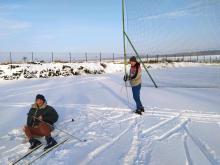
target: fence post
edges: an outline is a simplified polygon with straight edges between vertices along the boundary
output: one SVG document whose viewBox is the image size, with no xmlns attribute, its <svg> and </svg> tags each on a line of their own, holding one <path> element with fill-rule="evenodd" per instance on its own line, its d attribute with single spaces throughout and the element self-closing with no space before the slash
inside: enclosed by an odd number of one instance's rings
<svg viewBox="0 0 220 165">
<path fill-rule="evenodd" d="M 71 52 L 69 53 L 70 63 L 72 62 L 72 57 Z"/>
<path fill-rule="evenodd" d="M 100 51 L 100 63 L 102 60 L 102 55 Z"/>
<path fill-rule="evenodd" d="M 53 57 L 54 59 L 53 55 L 53 51 L 52 54 L 52 56 L 51 59 L 53 63 Z"/>
<path fill-rule="evenodd" d="M 34 61 L 34 55 L 32 51 L 31 55 L 31 59 L 33 63 Z"/>
<path fill-rule="evenodd" d="M 113 63 L 114 61 L 114 52 L 113 54 Z"/>
<path fill-rule="evenodd" d="M 10 60 L 10 64 L 12 64 L 12 53 L 10 51 L 10 58 L 9 56 Z M 11 67 L 11 69 L 12 69 L 12 68 Z"/>
</svg>

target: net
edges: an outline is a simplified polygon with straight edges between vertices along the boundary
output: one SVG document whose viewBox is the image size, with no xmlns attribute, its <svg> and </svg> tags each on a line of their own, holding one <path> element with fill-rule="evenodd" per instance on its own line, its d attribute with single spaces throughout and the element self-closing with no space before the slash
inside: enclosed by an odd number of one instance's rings
<svg viewBox="0 0 220 165">
<path fill-rule="evenodd" d="M 135 55 L 134 47 L 143 60 L 149 57 L 153 58 L 154 56 L 156 62 L 161 61 L 162 58 L 167 57 L 177 58 L 186 56 L 184 60 L 199 62 L 202 62 L 202 56 L 209 55 L 209 56 L 214 55 L 217 63 L 220 56 L 220 13 L 220 0 L 178 0 L 174 1 L 170 0 L 125 0 L 126 16 L 126 34 L 130 40 L 126 44 L 126 51 L 129 56 Z M 159 86 L 182 87 L 217 87 L 220 83 L 220 72 L 218 66 L 212 67 L 213 66 L 199 67 L 184 67 L 177 69 L 175 65 L 174 67 L 164 70 L 162 75 L 156 71 L 152 70 L 152 76 Z M 168 78 L 167 77 L 172 77 L 172 84 Z M 201 80 L 207 80 L 207 83 L 202 82 Z M 184 84 L 184 79 L 189 81 Z M 187 74 L 191 78 L 187 80 Z M 198 83 L 194 83 L 197 81 L 201 81 Z M 209 71 L 211 67 L 212 72 Z"/>
</svg>

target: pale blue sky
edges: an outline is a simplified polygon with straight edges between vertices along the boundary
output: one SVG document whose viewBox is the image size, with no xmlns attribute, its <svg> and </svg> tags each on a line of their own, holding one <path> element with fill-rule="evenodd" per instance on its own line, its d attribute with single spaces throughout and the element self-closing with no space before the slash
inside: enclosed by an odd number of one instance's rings
<svg viewBox="0 0 220 165">
<path fill-rule="evenodd" d="M 220 49 L 220 0 L 127 0 L 128 28 L 129 26 L 128 33 L 135 46 L 139 52 L 148 53 L 152 54 L 153 53 L 167 53 L 184 52 L 206 50 Z"/>
<path fill-rule="evenodd" d="M 122 52 L 122 34 L 121 11 L 121 0 L 27 0 L 8 0 L 6 1 L 0 0 L 0 51 L 45 51 L 100 52 Z M 161 53 L 213 49 L 220 49 L 220 0 L 130 0 L 126 0 L 128 12 L 128 24 L 129 26 L 128 33 L 139 52 L 154 53 Z"/>
<path fill-rule="evenodd" d="M 11 0 L 7 1 L 0 1 L 0 51 L 59 51 L 88 52 L 120 52 L 122 49 L 122 40 L 121 17 L 121 0 L 115 0 L 106 1 L 102 0 L 85 0 L 81 1 L 77 0 Z"/>
</svg>

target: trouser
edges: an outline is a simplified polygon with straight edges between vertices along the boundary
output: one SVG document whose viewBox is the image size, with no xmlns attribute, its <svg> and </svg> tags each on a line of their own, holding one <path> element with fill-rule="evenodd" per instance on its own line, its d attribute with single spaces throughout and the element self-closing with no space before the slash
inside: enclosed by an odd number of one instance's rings
<svg viewBox="0 0 220 165">
<path fill-rule="evenodd" d="M 26 135 L 29 139 L 37 136 L 38 137 L 50 137 L 51 135 L 52 128 L 48 125 L 46 123 L 40 122 L 38 126 L 36 127 L 25 126 L 24 129 L 24 131 Z"/>
<path fill-rule="evenodd" d="M 133 97 L 136 103 L 136 107 L 138 111 L 139 110 L 143 108 L 143 106 L 141 102 L 140 97 L 141 84 L 140 84 L 136 86 L 133 86 L 132 89 Z"/>
</svg>

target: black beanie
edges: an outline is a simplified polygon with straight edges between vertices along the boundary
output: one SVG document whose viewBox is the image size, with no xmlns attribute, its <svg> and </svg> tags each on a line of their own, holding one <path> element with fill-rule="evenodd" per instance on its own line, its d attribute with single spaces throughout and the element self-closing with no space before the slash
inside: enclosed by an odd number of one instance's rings
<svg viewBox="0 0 220 165">
<path fill-rule="evenodd" d="M 40 94 L 39 93 L 36 97 L 36 101 L 38 99 L 40 99 L 45 102 L 46 100 L 44 96 Z"/>
<path fill-rule="evenodd" d="M 130 62 L 137 62 L 137 61 L 135 56 L 131 56 L 133 57 L 130 57 Z"/>
</svg>

